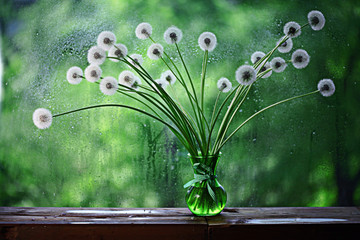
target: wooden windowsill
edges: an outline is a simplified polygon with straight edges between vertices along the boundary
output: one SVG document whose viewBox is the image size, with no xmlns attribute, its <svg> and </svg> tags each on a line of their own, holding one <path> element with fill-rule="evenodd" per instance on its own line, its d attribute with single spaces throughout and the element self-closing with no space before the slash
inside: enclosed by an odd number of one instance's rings
<svg viewBox="0 0 360 240">
<path fill-rule="evenodd" d="M 189 210 L 184 208 L 86 208 L 48 208 L 0 207 L 0 239 L 119 239 L 359 239 L 360 233 L 360 207 L 306 208 L 302 207 L 292 208 L 225 208 L 221 214 L 213 217 L 197 217 L 191 214 Z"/>
</svg>

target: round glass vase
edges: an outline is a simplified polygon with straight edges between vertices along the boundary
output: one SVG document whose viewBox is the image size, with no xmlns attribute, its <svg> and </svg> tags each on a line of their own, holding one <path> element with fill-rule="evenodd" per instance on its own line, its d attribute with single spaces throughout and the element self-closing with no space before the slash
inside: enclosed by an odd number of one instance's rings
<svg viewBox="0 0 360 240">
<path fill-rule="evenodd" d="M 220 158 L 220 155 L 211 155 L 207 156 L 190 156 L 190 160 L 193 166 L 194 170 L 194 174 L 195 178 L 200 175 L 200 178 L 209 178 L 202 181 L 195 182 L 188 189 L 185 199 L 188 207 L 192 213 L 198 216 L 213 216 L 219 214 L 224 208 L 226 204 L 227 199 L 227 195 L 225 190 L 220 184 L 217 179 L 216 174 L 216 169 L 218 162 Z M 196 166 L 200 166 L 200 168 L 194 167 Z"/>
</svg>

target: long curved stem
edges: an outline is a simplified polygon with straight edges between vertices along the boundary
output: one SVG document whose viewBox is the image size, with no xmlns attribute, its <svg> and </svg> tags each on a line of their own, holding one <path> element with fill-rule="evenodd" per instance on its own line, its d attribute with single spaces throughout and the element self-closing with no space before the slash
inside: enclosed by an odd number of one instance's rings
<svg viewBox="0 0 360 240">
<path fill-rule="evenodd" d="M 206 72 L 208 57 L 208 50 L 205 50 L 204 55 L 202 68 L 201 81 L 201 94 L 200 105 L 202 110 L 204 111 L 204 88 L 205 84 Z"/>
<path fill-rule="evenodd" d="M 194 96 L 197 103 L 198 103 L 197 96 L 192 80 L 186 65 L 181 53 L 181 52 L 177 43 L 175 43 L 176 48 L 181 60 L 186 72 L 190 82 Z"/>
<path fill-rule="evenodd" d="M 173 130 L 177 131 L 176 129 L 166 122 L 160 118 L 145 111 L 137 108 L 125 105 L 119 104 L 102 104 L 100 105 L 95 105 L 81 108 L 65 112 L 53 115 L 52 117 L 54 118 L 65 115 L 81 111 L 97 108 L 108 107 L 118 107 L 130 109 L 141 113 L 153 118 L 158 121 L 164 124 L 170 128 L 171 129 L 175 129 Z"/>
<path fill-rule="evenodd" d="M 160 97 L 168 107 L 168 111 L 174 115 L 175 120 L 172 120 L 175 125 L 176 125 L 188 142 L 192 149 L 191 153 L 197 153 L 194 136 L 199 145 L 201 145 L 197 136 L 190 133 L 191 129 L 188 128 L 189 124 L 184 114 L 178 107 L 172 99 L 159 84 L 155 82 L 149 73 L 140 65 L 138 65 L 138 68 L 134 66 L 125 58 L 121 58 L 107 57 L 119 60 L 123 62 L 133 68 L 133 70 L 137 72 L 140 76 Z M 132 60 L 134 60 L 130 56 L 126 56 Z"/>
<path fill-rule="evenodd" d="M 130 106 L 119 104 L 102 104 L 100 105 L 95 105 L 81 108 L 65 112 L 58 114 L 53 115 L 53 118 L 77 112 L 96 108 L 109 107 L 117 107 L 130 109 L 139 112 L 148 116 L 162 123 L 168 127 L 175 134 L 179 140 L 189 152 L 192 152 L 191 145 L 188 144 L 188 143 L 180 133 L 179 131 L 172 126 L 163 120 L 153 115 L 148 113 L 143 110 L 135 108 Z"/>
<path fill-rule="evenodd" d="M 315 90 L 315 91 L 308 93 L 292 97 L 275 103 L 268 106 L 260 110 L 248 118 L 233 131 L 220 145 L 217 149 L 216 148 L 215 154 L 218 153 L 227 141 L 249 121 L 256 116 L 261 113 L 267 110 L 280 104 L 285 103 L 289 101 L 307 96 L 314 94 L 319 92 L 319 90 Z"/>
</svg>

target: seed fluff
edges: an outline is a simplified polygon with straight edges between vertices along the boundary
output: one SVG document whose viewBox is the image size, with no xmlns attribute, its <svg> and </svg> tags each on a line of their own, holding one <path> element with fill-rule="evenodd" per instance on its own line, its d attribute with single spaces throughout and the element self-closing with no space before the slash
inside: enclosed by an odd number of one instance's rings
<svg viewBox="0 0 360 240">
<path fill-rule="evenodd" d="M 45 129 L 50 127 L 52 123 L 52 116 L 51 112 L 47 109 L 41 108 L 39 108 L 35 110 L 33 114 L 33 121 L 36 127 L 40 129 Z"/>
<path fill-rule="evenodd" d="M 293 52 L 291 59 L 292 63 L 295 68 L 300 69 L 304 68 L 309 64 L 310 58 L 310 57 L 306 51 L 302 49 L 297 49 L 297 50 Z"/>
<path fill-rule="evenodd" d="M 106 51 L 108 51 L 113 45 L 116 41 L 116 37 L 115 34 L 109 31 L 104 31 L 100 33 L 97 39 L 97 45 Z"/>
<path fill-rule="evenodd" d="M 223 77 L 219 79 L 217 83 L 217 88 L 218 86 L 219 91 L 226 93 L 230 91 L 232 88 L 232 84 L 227 78 Z"/>
<path fill-rule="evenodd" d="M 170 27 L 164 32 L 164 38 L 166 42 L 166 43 L 170 44 L 179 43 L 181 41 L 182 37 L 182 31 L 178 28 L 174 26 Z"/>
<path fill-rule="evenodd" d="M 107 95 L 111 95 L 115 94 L 118 88 L 118 84 L 115 78 L 113 77 L 105 77 L 100 83 L 100 89 L 103 94 Z"/>
<path fill-rule="evenodd" d="M 237 69 L 235 74 L 235 78 L 240 84 L 245 85 L 249 85 L 253 83 L 256 79 L 256 74 L 255 70 L 252 66 L 248 65 L 242 65 Z"/>
<path fill-rule="evenodd" d="M 319 81 L 318 86 L 317 86 L 319 91 L 323 96 L 328 97 L 334 94 L 335 90 L 335 86 L 332 80 L 330 79 L 323 79 Z"/>
<path fill-rule="evenodd" d="M 210 52 L 214 50 L 216 46 L 217 42 L 216 35 L 210 32 L 205 32 L 201 34 L 198 39 L 198 43 L 201 49 L 204 51 L 206 50 Z"/>
<path fill-rule="evenodd" d="M 79 84 L 82 80 L 83 76 L 83 72 L 82 69 L 76 66 L 72 66 L 74 67 L 69 68 L 67 72 L 67 79 L 69 83 L 74 85 Z"/>
</svg>

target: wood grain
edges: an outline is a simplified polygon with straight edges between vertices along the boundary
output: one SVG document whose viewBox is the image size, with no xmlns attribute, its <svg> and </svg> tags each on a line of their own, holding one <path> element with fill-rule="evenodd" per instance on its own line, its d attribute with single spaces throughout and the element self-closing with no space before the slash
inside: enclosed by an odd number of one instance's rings
<svg viewBox="0 0 360 240">
<path fill-rule="evenodd" d="M 242 238 L 257 239 L 360 239 L 360 210 L 356 207 L 308 208 L 225 208 L 220 215 L 212 217 L 196 217 L 186 208 L 148 208 L 144 209 L 134 208 L 38 208 L 12 207 L 0 207 L 0 239 L 115 239 L 238 239 Z"/>
</svg>

